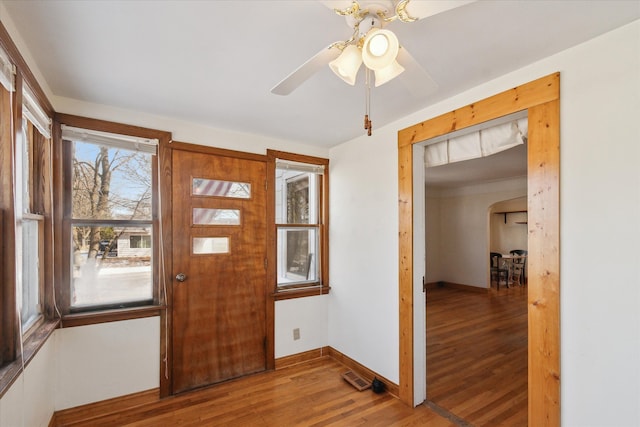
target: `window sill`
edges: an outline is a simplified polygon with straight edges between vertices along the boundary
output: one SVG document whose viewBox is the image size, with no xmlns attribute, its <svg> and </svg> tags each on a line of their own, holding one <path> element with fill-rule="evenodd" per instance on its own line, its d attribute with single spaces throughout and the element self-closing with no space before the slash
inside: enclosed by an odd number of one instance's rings
<svg viewBox="0 0 640 427">
<path fill-rule="evenodd" d="M 316 287 L 302 288 L 280 289 L 273 293 L 272 296 L 275 301 L 306 297 L 324 295 L 328 294 L 331 288 L 327 286 L 322 287 L 318 286 Z"/>
<path fill-rule="evenodd" d="M 10 388 L 23 370 L 23 363 L 25 368 L 56 329 L 60 323 L 59 319 L 46 320 L 36 327 L 25 340 L 23 344 L 24 358 L 24 363 L 20 358 L 8 364 L 0 369 L 0 399 L 4 394 Z"/>
<path fill-rule="evenodd" d="M 151 306 L 137 307 L 130 308 L 105 310 L 90 312 L 77 313 L 64 315 L 61 323 L 63 328 L 81 326 L 118 321 L 129 320 L 141 318 L 159 316 L 165 307 L 160 305 L 155 305 Z"/>
</svg>

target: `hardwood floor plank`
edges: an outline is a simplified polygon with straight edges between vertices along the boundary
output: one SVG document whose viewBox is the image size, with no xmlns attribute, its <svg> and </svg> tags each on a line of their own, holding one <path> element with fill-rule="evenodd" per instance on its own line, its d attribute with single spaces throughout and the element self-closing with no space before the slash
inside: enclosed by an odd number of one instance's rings
<svg viewBox="0 0 640 427">
<path fill-rule="evenodd" d="M 427 296 L 427 395 L 429 400 L 475 426 L 527 426 L 527 287 L 502 288 L 498 291 L 493 289 L 487 295 L 443 287 L 429 289 Z"/>
<path fill-rule="evenodd" d="M 378 426 L 383 427 L 428 425 L 432 427 L 452 427 L 456 425 L 423 405 L 413 409 L 388 393 L 375 394 L 370 390 L 358 391 L 341 378 L 341 374 L 350 369 L 328 356 L 277 370 L 253 375 L 150 403 L 145 403 L 132 408 L 100 416 L 88 414 L 85 420 L 65 425 L 77 427 L 89 426 L 93 427 L 114 426 L 138 427 L 245 426 Z"/>
</svg>

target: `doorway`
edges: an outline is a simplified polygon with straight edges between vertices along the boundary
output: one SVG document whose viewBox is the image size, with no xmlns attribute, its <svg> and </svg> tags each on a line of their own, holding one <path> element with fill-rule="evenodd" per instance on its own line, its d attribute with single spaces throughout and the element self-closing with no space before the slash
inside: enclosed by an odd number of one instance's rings
<svg viewBox="0 0 640 427">
<path fill-rule="evenodd" d="M 172 354 L 172 394 L 178 393 L 265 370 L 267 365 L 266 336 L 266 317 L 267 309 L 265 260 L 267 235 L 266 216 L 266 161 L 200 152 L 174 149 L 172 155 L 172 209 L 173 271 L 172 292 L 173 298 L 171 346 Z"/>
<path fill-rule="evenodd" d="M 416 344 L 424 340 L 424 326 L 413 317 L 424 305 L 424 296 L 419 278 L 420 256 L 425 254 L 418 249 L 414 252 L 415 241 L 414 228 L 414 172 L 415 166 L 414 145 L 433 137 L 481 123 L 519 111 L 527 110 L 529 129 L 528 153 L 529 261 L 528 299 L 527 314 L 530 327 L 528 334 L 528 420 L 530 425 L 560 425 L 560 419 L 559 262 L 559 157 L 560 131 L 559 122 L 560 74 L 555 73 L 427 121 L 399 131 L 398 138 L 399 201 L 399 256 L 400 398 L 409 405 L 419 405 L 427 385 L 418 367 L 425 363 Z"/>
<path fill-rule="evenodd" d="M 509 425 L 522 426 L 527 424 L 527 335 L 526 288 L 513 286 L 507 290 L 510 277 L 501 277 L 503 288 L 492 287 L 489 252 L 499 249 L 506 255 L 513 249 L 526 249 L 526 227 L 515 223 L 510 213 L 508 223 L 503 224 L 503 215 L 491 214 L 495 207 L 526 209 L 527 179 L 527 120 L 525 112 L 507 116 L 422 143 L 425 148 L 424 157 L 426 273 L 426 400 L 430 406 L 437 406 L 474 425 L 495 425 L 507 420 Z"/>
</svg>

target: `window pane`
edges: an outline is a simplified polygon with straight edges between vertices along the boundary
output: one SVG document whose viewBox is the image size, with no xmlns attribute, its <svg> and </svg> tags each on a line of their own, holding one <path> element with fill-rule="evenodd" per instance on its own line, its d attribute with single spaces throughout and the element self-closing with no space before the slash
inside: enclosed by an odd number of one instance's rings
<svg viewBox="0 0 640 427">
<path fill-rule="evenodd" d="M 73 217 L 79 219 L 119 219 L 123 220 L 152 218 L 152 183 L 151 164 L 152 156 L 146 153 L 84 142 L 73 142 L 73 158 L 72 205 Z"/>
<path fill-rule="evenodd" d="M 21 311 L 21 319 L 24 330 L 37 318 L 40 313 L 39 298 L 40 277 L 39 272 L 39 220 L 23 219 L 22 224 L 23 247 L 22 260 L 23 264 L 22 269 L 22 287 L 21 294 L 22 298 Z"/>
<path fill-rule="evenodd" d="M 217 209 L 195 208 L 193 210 L 193 225 L 240 225 L 240 210 L 236 209 Z"/>
<path fill-rule="evenodd" d="M 193 254 L 222 254 L 229 253 L 229 237 L 207 237 L 205 238 L 193 238 Z"/>
<path fill-rule="evenodd" d="M 200 178 L 193 178 L 192 182 L 193 186 L 192 190 L 194 195 L 201 196 L 210 196 L 249 199 L 251 196 L 251 184 L 249 183 L 223 181 L 221 180 L 212 180 Z"/>
<path fill-rule="evenodd" d="M 318 224 L 319 199 L 319 184 L 318 175 L 311 173 L 302 173 L 298 171 L 281 170 L 277 168 L 276 173 L 276 223 L 281 224 Z"/>
<path fill-rule="evenodd" d="M 150 300 L 153 296 L 152 288 L 152 251 L 151 224 L 145 227 L 114 227 L 84 226 L 76 225 L 72 227 L 73 267 L 70 304 L 75 308 L 98 305 L 115 305 L 122 303 Z"/>
<path fill-rule="evenodd" d="M 130 249 L 136 249 L 151 248 L 151 236 L 147 235 L 131 235 L 129 239 L 130 243 Z"/>
<path fill-rule="evenodd" d="M 319 263 L 318 254 L 318 228 L 293 228 L 279 227 L 277 235 L 278 271 L 278 286 L 288 285 L 298 283 L 310 283 L 319 281 L 318 267 Z"/>
<path fill-rule="evenodd" d="M 31 212 L 31 205 L 30 198 L 31 200 L 30 188 L 32 180 L 30 163 L 31 164 L 30 158 L 32 154 L 30 151 L 30 145 L 28 128 L 28 124 L 27 120 L 23 118 L 22 125 L 22 178 L 22 200 L 23 212 Z"/>
</svg>

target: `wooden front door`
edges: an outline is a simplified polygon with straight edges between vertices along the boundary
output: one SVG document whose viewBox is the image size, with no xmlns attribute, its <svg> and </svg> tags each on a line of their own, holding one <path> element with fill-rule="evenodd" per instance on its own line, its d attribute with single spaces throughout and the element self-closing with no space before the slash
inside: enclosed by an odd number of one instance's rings
<svg viewBox="0 0 640 427">
<path fill-rule="evenodd" d="M 176 393 L 261 371 L 266 369 L 266 187 L 266 162 L 240 158 L 178 150 L 174 150 L 172 159 L 173 179 L 173 267 L 172 392 Z"/>
</svg>

